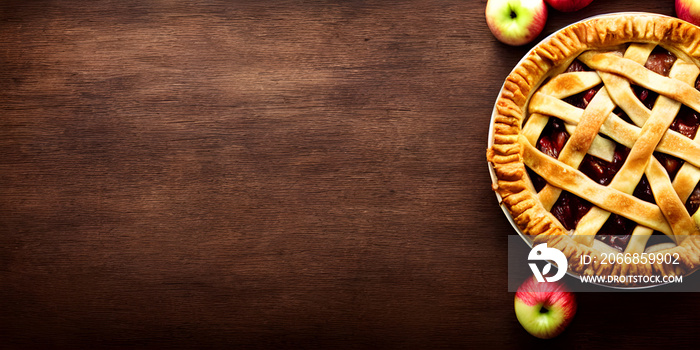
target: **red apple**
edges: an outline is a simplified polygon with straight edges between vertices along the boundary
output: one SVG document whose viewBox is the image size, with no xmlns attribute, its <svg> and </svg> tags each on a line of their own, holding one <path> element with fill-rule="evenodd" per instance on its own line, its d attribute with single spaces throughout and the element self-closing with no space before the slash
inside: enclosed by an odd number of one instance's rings
<svg viewBox="0 0 700 350">
<path fill-rule="evenodd" d="M 551 7 L 559 11 L 564 12 L 572 12 L 577 11 L 581 9 L 590 4 L 594 0 L 545 0 Z"/>
<path fill-rule="evenodd" d="M 700 25 L 700 0 L 675 0 L 675 8 L 677 17 L 688 22 L 692 23 L 696 25 Z"/>
<path fill-rule="evenodd" d="M 489 28 L 495 37 L 500 41 L 507 44 L 515 46 L 523 45 L 532 41 L 540 34 L 544 27 L 547 17 L 547 7 L 543 0 L 488 0 L 485 11 L 486 21 Z"/>
<path fill-rule="evenodd" d="M 577 306 L 574 294 L 567 289 L 562 283 L 556 282 L 538 282 L 534 277 L 526 280 L 518 289 L 515 296 L 515 311 L 517 319 L 527 332 L 538 338 L 549 339 L 559 335 L 566 328 L 573 318 L 575 314 Z"/>
</svg>

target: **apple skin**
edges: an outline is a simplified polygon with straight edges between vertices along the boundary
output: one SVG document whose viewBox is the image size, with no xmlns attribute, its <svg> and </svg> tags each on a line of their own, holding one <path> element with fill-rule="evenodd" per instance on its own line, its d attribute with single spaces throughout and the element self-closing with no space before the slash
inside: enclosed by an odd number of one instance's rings
<svg viewBox="0 0 700 350">
<path fill-rule="evenodd" d="M 528 279 L 520 286 L 516 292 L 514 306 L 517 319 L 527 332 L 538 338 L 549 339 L 557 336 L 568 326 L 576 313 L 577 306 L 575 295 L 571 292 L 562 284 L 558 282 L 539 282 L 533 277 Z M 542 308 L 546 308 L 547 312 L 541 312 Z"/>
<path fill-rule="evenodd" d="M 563 12 L 572 12 L 577 11 L 589 5 L 593 0 L 545 0 L 550 6 L 558 11 Z"/>
<path fill-rule="evenodd" d="M 542 31 L 545 25 L 547 17 L 547 7 L 543 0 L 488 0 L 486 7 L 485 14 L 488 27 L 496 38 L 503 43 L 514 46 L 518 46 L 526 44 L 535 39 Z"/>
<path fill-rule="evenodd" d="M 675 0 L 675 8 L 677 17 L 681 19 L 696 25 L 700 25 L 700 0 Z"/>
</svg>

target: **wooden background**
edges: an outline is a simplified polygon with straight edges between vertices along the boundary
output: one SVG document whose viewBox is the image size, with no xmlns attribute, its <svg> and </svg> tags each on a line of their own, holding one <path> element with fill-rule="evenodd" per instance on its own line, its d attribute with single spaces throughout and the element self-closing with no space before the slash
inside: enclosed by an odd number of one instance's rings
<svg viewBox="0 0 700 350">
<path fill-rule="evenodd" d="M 697 341 L 700 301 L 696 294 L 635 294 L 579 293 L 579 313 L 564 335 L 545 343 L 528 335 L 517 322 L 506 280 L 506 236 L 513 233 L 492 192 L 485 158 L 488 124 L 495 97 L 506 75 L 531 46 L 515 48 L 498 43 L 487 29 L 483 13 L 487 1 L 441 0 L 405 1 L 47 1 L 3 0 L 0 7 L 0 348 L 397 348 L 571 347 L 575 348 L 689 345 Z M 629 10 L 674 14 L 673 1 L 596 0 L 589 7 L 572 15 L 551 11 L 544 36 L 569 23 L 596 14 Z"/>
</svg>

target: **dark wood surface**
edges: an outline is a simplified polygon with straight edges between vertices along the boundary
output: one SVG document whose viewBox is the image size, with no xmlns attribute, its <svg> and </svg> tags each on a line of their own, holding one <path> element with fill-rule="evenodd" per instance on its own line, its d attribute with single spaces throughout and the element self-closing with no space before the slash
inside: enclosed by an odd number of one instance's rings
<svg viewBox="0 0 700 350">
<path fill-rule="evenodd" d="M 594 347 L 621 348 L 693 344 L 697 340 L 700 302 L 696 294 L 635 294 L 579 293 L 579 313 L 565 334 L 546 343 L 529 336 L 518 323 L 513 312 L 513 293 L 507 292 L 506 255 L 507 235 L 514 234 L 492 194 L 485 158 L 488 125 L 492 107 L 504 78 L 530 46 L 515 48 L 498 43 L 487 29 L 483 13 L 487 1 L 48 1 L 0 1 L 0 348 L 375 348 Z M 587 9 L 569 15 L 551 10 L 544 34 L 591 15 L 619 11 L 647 11 L 673 15 L 673 1 L 596 0 Z"/>
</svg>

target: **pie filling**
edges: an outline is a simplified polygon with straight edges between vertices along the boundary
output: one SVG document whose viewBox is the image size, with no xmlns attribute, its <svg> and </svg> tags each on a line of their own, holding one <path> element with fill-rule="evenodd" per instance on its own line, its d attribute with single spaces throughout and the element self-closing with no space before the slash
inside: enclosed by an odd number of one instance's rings
<svg viewBox="0 0 700 350">
<path fill-rule="evenodd" d="M 631 150 L 616 142 L 611 162 L 586 153 L 578 169 L 591 179 L 604 186 L 609 185 L 624 163 Z M 575 229 L 579 221 L 594 205 L 583 199 L 566 191 L 562 191 L 550 211 L 568 231 Z M 637 223 L 617 214 L 612 213 L 594 238 L 620 251 L 624 251 L 629 242 Z M 550 157 L 557 158 L 571 136 L 567 131 L 564 121 L 554 116 L 549 116 L 547 123 L 536 144 L 536 148 Z M 700 126 L 700 114 L 687 106 L 682 106 L 678 114 L 669 128 L 690 139 L 694 138 Z M 658 46 L 650 54 L 645 64 L 646 68 L 667 78 L 672 66 L 676 60 L 676 56 Z M 592 88 L 564 99 L 565 103 L 584 110 L 602 87 L 602 83 Z M 656 151 L 653 156 L 660 162 L 672 181 L 684 163 L 682 159 Z M 637 85 L 630 84 L 634 94 L 647 109 L 651 110 L 658 99 L 659 94 Z M 654 195 L 645 174 L 634 191 L 633 196 L 650 203 L 655 203 Z M 691 216 L 700 208 L 700 184 L 697 184 L 684 204 Z M 536 190 L 540 192 L 547 184 L 546 180 L 528 168 L 528 173 Z M 565 72 L 581 72 L 592 70 L 576 58 Z M 649 243 L 654 242 L 673 241 L 662 233 L 654 230 L 655 239 L 650 239 Z M 628 123 L 634 124 L 623 110 L 617 107 L 612 112 Z M 695 89 L 700 90 L 700 77 L 695 82 Z"/>
</svg>

